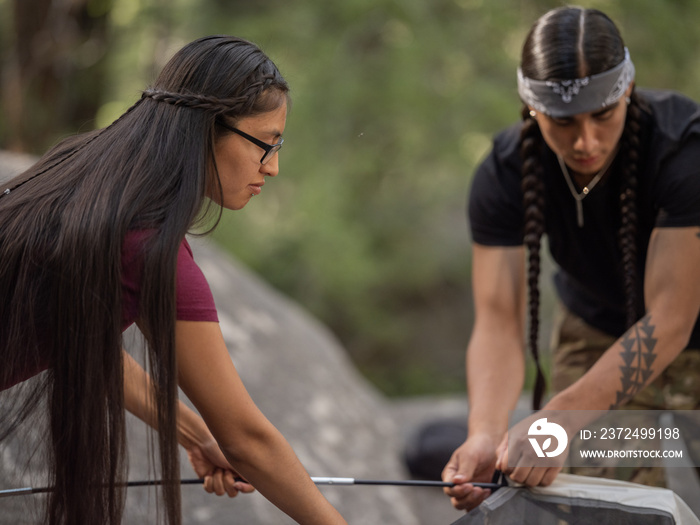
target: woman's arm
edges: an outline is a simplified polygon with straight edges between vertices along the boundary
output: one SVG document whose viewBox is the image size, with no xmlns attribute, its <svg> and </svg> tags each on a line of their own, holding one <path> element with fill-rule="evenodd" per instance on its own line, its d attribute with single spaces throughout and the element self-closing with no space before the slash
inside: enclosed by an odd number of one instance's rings
<svg viewBox="0 0 700 525">
<path fill-rule="evenodd" d="M 183 391 L 197 408 L 229 462 L 260 492 L 270 501 L 299 523 L 312 525 L 317 524 L 346 524 L 344 520 L 319 491 L 285 439 L 257 408 L 245 388 L 230 358 L 218 323 L 206 322 L 178 321 L 176 327 L 177 351 L 179 383 Z"/>
<path fill-rule="evenodd" d="M 222 495 L 226 493 L 233 498 L 239 491 L 250 492 L 254 490 L 252 486 L 243 482 L 236 482 L 237 473 L 232 469 L 203 420 L 193 411 L 180 401 L 178 405 L 177 438 L 179 443 L 187 452 L 190 461 L 197 475 L 204 479 L 204 487 L 207 492 Z M 157 418 L 151 396 L 151 380 L 147 373 L 128 353 L 124 351 L 124 393 L 126 409 L 153 428 L 157 430 Z"/>
<path fill-rule="evenodd" d="M 524 247 L 490 247 L 473 244 L 472 278 L 475 307 L 475 325 L 467 348 L 466 367 L 469 405 L 468 438 L 455 452 L 443 472 L 443 479 L 460 485 L 444 491 L 452 498 L 452 505 L 459 509 L 470 509 L 479 504 L 490 492 L 464 484 L 470 481 L 490 481 L 497 459 L 496 450 L 508 428 L 509 412 L 514 409 L 523 385 L 524 369 L 524 353 L 523 330 L 525 295 L 524 268 Z"/>
<path fill-rule="evenodd" d="M 542 410 L 596 411 L 612 409 L 622 405 L 655 379 L 680 353 L 687 345 L 700 310 L 700 227 L 655 229 L 651 236 L 644 279 L 646 314 L 609 348 L 588 372 L 572 385 L 555 396 L 546 405 Z M 552 469 L 517 466 L 517 457 L 509 461 L 517 467 L 507 469 L 508 459 L 507 454 L 498 461 L 501 468 L 509 471 L 512 479 L 529 485 L 548 484 L 553 480 Z M 579 426 L 588 422 L 580 421 Z"/>
</svg>

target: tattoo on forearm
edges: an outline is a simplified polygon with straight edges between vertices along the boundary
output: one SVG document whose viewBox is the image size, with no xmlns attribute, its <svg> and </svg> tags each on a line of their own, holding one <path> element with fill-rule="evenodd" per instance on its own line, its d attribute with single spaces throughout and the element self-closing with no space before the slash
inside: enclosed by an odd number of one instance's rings
<svg viewBox="0 0 700 525">
<path fill-rule="evenodd" d="M 651 324 L 651 317 L 648 313 L 627 331 L 620 342 L 621 347 L 620 354 L 625 364 L 620 367 L 621 373 L 621 388 L 617 393 L 615 403 L 609 408 L 614 409 L 623 402 L 637 394 L 647 383 L 653 372 L 652 366 L 657 356 L 655 349 L 657 339 L 653 337 L 655 326 Z"/>
</svg>

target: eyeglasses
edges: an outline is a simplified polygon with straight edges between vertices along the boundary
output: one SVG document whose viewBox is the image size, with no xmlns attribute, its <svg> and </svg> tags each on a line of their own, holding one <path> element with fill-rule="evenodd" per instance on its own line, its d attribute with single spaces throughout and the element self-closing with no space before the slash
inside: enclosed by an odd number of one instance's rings
<svg viewBox="0 0 700 525">
<path fill-rule="evenodd" d="M 230 126 L 217 118 L 216 123 L 229 130 L 237 134 L 264 150 L 265 152 L 260 160 L 260 164 L 266 164 L 281 148 L 284 141 L 282 138 L 277 144 L 270 145 L 234 127 Z"/>
</svg>

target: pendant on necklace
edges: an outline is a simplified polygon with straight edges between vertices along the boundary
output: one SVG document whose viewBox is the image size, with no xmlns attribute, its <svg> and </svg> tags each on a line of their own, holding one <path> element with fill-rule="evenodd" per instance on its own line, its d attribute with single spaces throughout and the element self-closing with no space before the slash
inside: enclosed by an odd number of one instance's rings
<svg viewBox="0 0 700 525">
<path fill-rule="evenodd" d="M 583 209 L 582 202 L 583 201 L 576 199 L 577 223 L 579 228 L 583 228 L 584 224 Z"/>
<path fill-rule="evenodd" d="M 579 198 L 575 198 L 577 214 L 577 223 L 579 228 L 583 228 L 584 224 L 583 207 L 582 203 L 584 197 L 588 195 L 590 190 L 588 186 L 585 186 L 582 190 Z"/>
</svg>

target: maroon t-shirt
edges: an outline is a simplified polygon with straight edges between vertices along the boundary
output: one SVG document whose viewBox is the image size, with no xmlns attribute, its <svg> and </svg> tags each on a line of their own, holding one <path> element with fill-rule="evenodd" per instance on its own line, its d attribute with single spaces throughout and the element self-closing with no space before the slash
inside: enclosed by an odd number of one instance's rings
<svg viewBox="0 0 700 525">
<path fill-rule="evenodd" d="M 176 316 L 177 320 L 198 321 L 211 321 L 218 322 L 218 316 L 210 288 L 201 270 L 195 262 L 191 248 L 184 238 L 179 250 L 177 260 L 176 289 L 177 299 Z M 122 330 L 126 330 L 138 318 L 142 265 L 140 255 L 140 247 L 148 235 L 148 232 L 130 232 L 125 239 L 122 256 Z"/>
<path fill-rule="evenodd" d="M 176 316 L 177 320 L 218 322 L 218 315 L 210 288 L 201 270 L 195 262 L 191 248 L 184 238 L 178 251 L 176 278 Z M 139 318 L 139 298 L 142 276 L 142 266 L 141 247 L 148 234 L 147 232 L 130 232 L 126 236 L 122 252 L 122 332 Z M 28 364 L 23 370 L 17 370 L 6 385 L 0 384 L 0 390 L 6 389 L 35 375 L 48 368 L 48 363 L 44 362 L 35 366 Z"/>
</svg>

